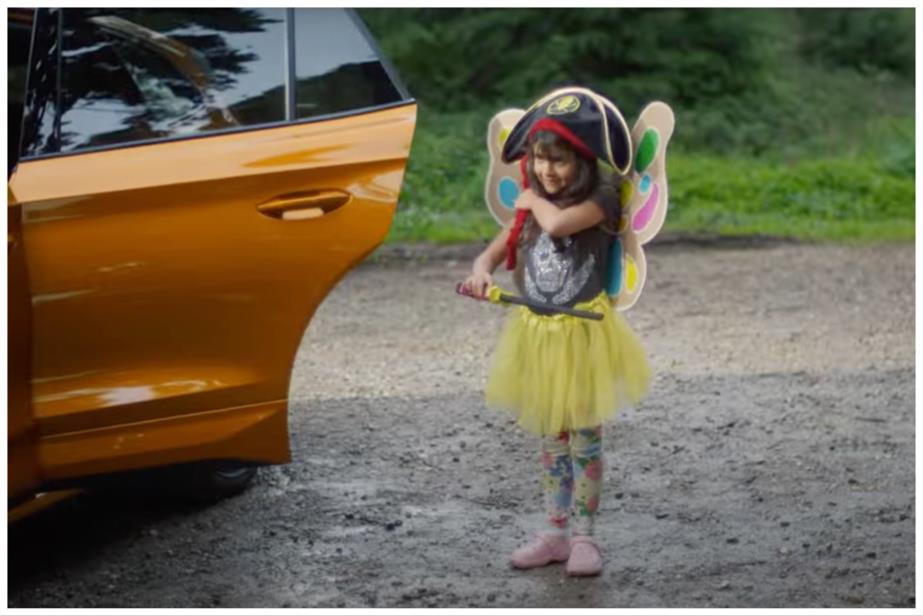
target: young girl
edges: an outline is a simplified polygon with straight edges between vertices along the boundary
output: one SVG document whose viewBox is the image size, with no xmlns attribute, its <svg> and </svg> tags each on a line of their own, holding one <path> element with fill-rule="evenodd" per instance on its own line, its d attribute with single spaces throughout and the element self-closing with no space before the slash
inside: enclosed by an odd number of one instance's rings
<svg viewBox="0 0 923 616">
<path fill-rule="evenodd" d="M 650 374 L 643 349 L 623 317 L 611 308 L 605 288 L 611 235 L 601 228 L 604 223 L 618 229 L 621 205 L 616 175 L 601 171 L 594 148 L 588 146 L 587 110 L 580 114 L 580 97 L 575 100 L 556 100 L 546 107 L 523 117 L 509 137 L 520 135 L 527 189 L 516 199 L 515 208 L 529 212 L 523 225 L 508 224 L 474 262 L 472 272 L 464 284 L 468 293 L 483 299 L 493 283 L 492 274 L 505 257 L 517 263 L 513 278 L 522 296 L 545 305 L 575 308 L 603 314 L 599 321 L 523 306 L 513 309 L 500 340 L 486 389 L 487 405 L 511 411 L 523 428 L 542 437 L 542 482 L 547 513 L 547 528 L 534 541 L 514 551 L 510 560 L 513 567 L 527 569 L 565 560 L 568 575 L 597 575 L 603 567 L 600 549 L 593 539 L 593 527 L 599 502 L 602 474 L 602 423 L 620 408 L 637 402 L 645 393 Z M 625 141 L 610 139 L 592 142 L 607 144 L 608 161 L 624 156 Z M 572 512 L 574 519 L 572 535 L 568 536 Z"/>
</svg>

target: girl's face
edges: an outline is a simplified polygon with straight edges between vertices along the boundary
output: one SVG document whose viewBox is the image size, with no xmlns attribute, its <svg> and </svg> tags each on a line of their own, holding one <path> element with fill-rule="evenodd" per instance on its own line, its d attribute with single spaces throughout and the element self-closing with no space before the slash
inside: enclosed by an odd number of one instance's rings
<svg viewBox="0 0 923 616">
<path fill-rule="evenodd" d="M 532 147 L 533 165 L 535 175 L 548 195 L 555 195 L 570 185 L 576 176 L 578 169 L 577 155 L 573 150 L 554 146 L 537 146 Z"/>
</svg>

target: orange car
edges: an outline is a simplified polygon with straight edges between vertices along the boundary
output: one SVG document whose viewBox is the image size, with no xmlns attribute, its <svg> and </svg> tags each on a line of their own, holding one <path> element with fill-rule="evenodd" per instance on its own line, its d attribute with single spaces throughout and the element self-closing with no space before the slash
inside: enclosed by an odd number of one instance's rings
<svg viewBox="0 0 923 616">
<path fill-rule="evenodd" d="M 40 9 L 9 9 L 8 326 L 8 508 L 28 507 L 37 494 L 87 485 L 96 479 L 151 468 L 182 469 L 199 489 L 218 493 L 242 490 L 258 465 L 288 462 L 287 399 L 292 363 L 308 321 L 333 286 L 384 239 L 394 214 L 415 125 L 416 106 L 354 11 L 338 9 Z"/>
</svg>

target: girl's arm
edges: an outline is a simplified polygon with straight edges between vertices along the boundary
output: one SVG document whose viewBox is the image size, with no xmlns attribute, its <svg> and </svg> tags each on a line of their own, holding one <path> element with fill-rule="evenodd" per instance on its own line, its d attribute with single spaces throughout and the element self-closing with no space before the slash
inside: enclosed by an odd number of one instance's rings
<svg viewBox="0 0 923 616">
<path fill-rule="evenodd" d="M 464 287 L 477 298 L 482 299 L 486 296 L 487 289 L 493 284 L 492 274 L 500 263 L 505 259 L 507 241 L 513 221 L 510 220 L 479 256 L 475 260 L 472 267 L 472 272 L 464 283 Z"/>
<path fill-rule="evenodd" d="M 546 200 L 539 197 L 531 190 L 525 190 L 516 201 L 516 208 L 530 210 L 541 228 L 549 235 L 553 237 L 564 237 L 597 225 L 605 220 L 605 213 L 601 206 L 594 201 L 588 200 L 563 209 L 558 207 Z"/>
</svg>

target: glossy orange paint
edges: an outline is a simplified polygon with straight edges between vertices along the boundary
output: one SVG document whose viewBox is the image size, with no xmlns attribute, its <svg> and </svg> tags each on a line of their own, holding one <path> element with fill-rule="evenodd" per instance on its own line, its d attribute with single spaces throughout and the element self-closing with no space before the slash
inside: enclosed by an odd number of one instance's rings
<svg viewBox="0 0 923 616">
<path fill-rule="evenodd" d="M 55 480 L 203 459 L 232 459 L 276 463 L 289 460 L 286 412 L 290 373 L 302 335 L 315 310 L 338 280 L 382 241 L 392 221 L 415 126 L 416 105 L 409 105 L 329 120 L 20 162 L 9 183 L 11 207 L 21 207 L 23 245 L 31 293 L 31 410 L 38 435 L 38 456 L 43 479 Z M 259 207 L 272 202 L 284 204 L 268 211 Z"/>
<path fill-rule="evenodd" d="M 22 239 L 20 206 L 14 205 L 8 192 L 8 211 L 7 274 L 8 292 L 7 331 L 8 335 L 7 362 L 8 403 L 7 416 L 8 460 L 7 473 L 8 501 L 14 503 L 41 483 L 37 450 L 37 429 L 31 413 L 31 353 L 29 333 L 31 329 L 30 318 L 31 313 L 28 294 L 28 283 Z"/>
</svg>

